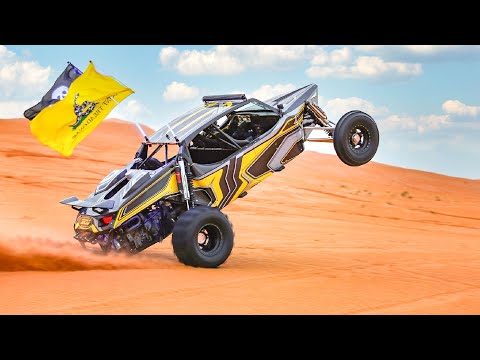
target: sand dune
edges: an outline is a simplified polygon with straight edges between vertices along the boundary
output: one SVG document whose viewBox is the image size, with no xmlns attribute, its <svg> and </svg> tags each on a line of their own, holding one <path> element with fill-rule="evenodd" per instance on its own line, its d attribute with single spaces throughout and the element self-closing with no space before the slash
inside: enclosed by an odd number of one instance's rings
<svg viewBox="0 0 480 360">
<path fill-rule="evenodd" d="M 133 257 L 105 256 L 93 251 L 82 251 L 72 237 L 75 211 L 58 202 L 74 194 L 83 199 L 106 174 L 130 161 L 139 145 L 141 138 L 134 124 L 117 120 L 105 120 L 67 159 L 39 143 L 30 133 L 27 119 L 0 120 L 0 289 L 0 313 L 5 314 L 386 314 L 480 314 L 480 209 L 480 182 L 471 180 L 394 167 L 373 162 L 358 168 L 347 167 L 332 155 L 305 152 L 282 172 L 275 174 L 225 209 L 234 225 L 236 236 L 232 256 L 219 269 L 197 269 L 181 265 L 174 256 L 169 238 Z M 144 127 L 148 135 L 153 131 Z"/>
</svg>

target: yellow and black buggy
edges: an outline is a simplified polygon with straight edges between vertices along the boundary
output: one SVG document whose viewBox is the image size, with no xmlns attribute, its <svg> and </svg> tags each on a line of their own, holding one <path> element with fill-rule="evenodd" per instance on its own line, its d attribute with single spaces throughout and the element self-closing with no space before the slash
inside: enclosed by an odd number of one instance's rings
<svg viewBox="0 0 480 360">
<path fill-rule="evenodd" d="M 346 113 L 335 123 L 331 122 L 318 104 L 317 85 L 312 84 L 266 101 L 260 101 L 241 94 L 204 96 L 202 105 L 169 122 L 143 141 L 133 160 L 123 168 L 113 171 L 100 182 L 93 193 L 82 201 L 73 196 L 61 201 L 79 212 L 74 225 L 75 237 L 84 247 L 86 243 L 98 244 L 104 252 L 121 252 L 135 254 L 171 235 L 174 252 L 181 263 L 196 267 L 217 267 L 226 261 L 232 251 L 234 240 L 232 225 L 221 209 L 236 199 L 246 196 L 249 190 L 272 174 L 283 170 L 286 164 L 303 152 L 305 141 L 332 142 L 339 158 L 347 165 L 358 166 L 369 162 L 378 150 L 379 134 L 375 121 L 366 113 L 356 110 Z M 162 149 L 165 153 L 165 161 L 160 161 L 154 156 Z"/>
</svg>

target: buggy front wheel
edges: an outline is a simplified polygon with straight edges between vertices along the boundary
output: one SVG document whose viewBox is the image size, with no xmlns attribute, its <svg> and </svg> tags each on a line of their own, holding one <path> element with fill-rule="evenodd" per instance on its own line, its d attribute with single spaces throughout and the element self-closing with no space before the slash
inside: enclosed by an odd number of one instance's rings
<svg viewBox="0 0 480 360">
<path fill-rule="evenodd" d="M 365 113 L 357 110 L 354 110 L 347 113 L 340 118 L 335 127 L 333 138 L 334 149 L 341 161 L 350 166 L 359 166 L 365 164 L 371 160 L 376 153 L 379 143 L 379 132 L 376 124 L 372 117 Z"/>
</svg>

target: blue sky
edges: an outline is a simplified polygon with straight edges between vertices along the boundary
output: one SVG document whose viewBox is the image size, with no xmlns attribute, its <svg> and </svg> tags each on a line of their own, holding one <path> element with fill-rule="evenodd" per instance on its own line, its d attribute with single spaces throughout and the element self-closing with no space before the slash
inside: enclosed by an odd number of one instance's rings
<svg viewBox="0 0 480 360">
<path fill-rule="evenodd" d="M 480 138 L 480 46 L 474 45 L 338 45 L 334 46 L 310 45 L 205 45 L 164 45 L 20 45 L 0 45 L 0 118 L 22 117 L 23 111 L 38 102 L 70 61 L 80 69 L 85 71 L 89 60 L 93 61 L 98 71 L 114 77 L 136 91 L 112 112 L 110 116 L 144 123 L 155 129 L 161 124 L 200 104 L 203 95 L 241 92 L 261 100 L 315 82 L 319 88 L 319 104 L 326 112 L 330 120 L 335 122 L 345 112 L 355 109 L 365 111 L 374 117 L 380 129 L 380 145 L 374 161 L 409 168 L 435 172 L 452 176 L 480 179 L 480 147 L 476 144 Z M 334 153 L 332 144 L 317 144 L 308 147 L 321 152 Z"/>
</svg>

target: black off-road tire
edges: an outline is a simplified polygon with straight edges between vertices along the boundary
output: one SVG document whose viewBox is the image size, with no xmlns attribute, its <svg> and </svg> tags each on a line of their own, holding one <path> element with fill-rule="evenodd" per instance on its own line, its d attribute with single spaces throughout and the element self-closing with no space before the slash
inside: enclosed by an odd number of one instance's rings
<svg viewBox="0 0 480 360">
<path fill-rule="evenodd" d="M 216 268 L 225 262 L 229 256 L 233 248 L 234 240 L 234 234 L 232 225 L 227 216 L 217 208 L 206 206 L 198 206 L 183 213 L 179 218 L 174 227 L 172 235 L 172 243 L 174 252 L 180 262 L 186 265 L 195 267 Z"/>
<path fill-rule="evenodd" d="M 334 148 L 341 161 L 350 166 L 359 166 L 368 163 L 374 156 L 377 150 L 379 143 L 379 132 L 376 124 L 372 117 L 361 111 L 355 110 L 347 113 L 340 118 L 335 127 L 333 139 Z M 356 139 L 362 139 L 359 143 L 355 144 Z"/>
</svg>

